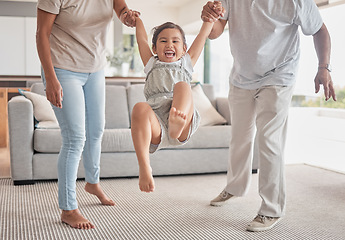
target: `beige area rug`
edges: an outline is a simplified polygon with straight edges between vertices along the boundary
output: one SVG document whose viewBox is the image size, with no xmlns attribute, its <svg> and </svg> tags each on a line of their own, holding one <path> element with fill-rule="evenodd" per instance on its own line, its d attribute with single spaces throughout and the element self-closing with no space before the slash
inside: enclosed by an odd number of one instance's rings
<svg viewBox="0 0 345 240">
<path fill-rule="evenodd" d="M 57 202 L 57 182 L 38 182 L 34 185 L 22 186 L 13 186 L 11 179 L 0 179 L 0 240 L 59 239 L 91 239 L 95 240 L 106 239 L 128 239 L 132 240 L 141 239 L 198 239 L 202 240 L 213 239 L 295 239 L 307 240 L 345 239 L 345 175 L 305 165 L 288 165 L 286 169 L 287 175 L 287 209 L 286 216 L 270 231 L 255 233 L 245 231 L 245 226 L 255 216 L 261 201 L 257 191 L 257 175 L 253 175 L 252 183 L 249 193 L 244 197 L 234 199 L 228 205 L 221 207 L 209 207 L 209 201 L 221 191 L 226 181 L 226 175 L 222 174 L 164 177 L 156 177 L 156 191 L 151 194 L 141 193 L 138 189 L 138 179 L 110 179 L 102 180 L 101 184 L 108 195 L 116 201 L 117 205 L 113 207 L 99 205 L 94 197 L 83 191 L 84 181 L 77 181 L 79 206 L 82 213 L 96 225 L 96 230 L 81 230 L 73 229 L 59 221 L 60 213 Z"/>
</svg>

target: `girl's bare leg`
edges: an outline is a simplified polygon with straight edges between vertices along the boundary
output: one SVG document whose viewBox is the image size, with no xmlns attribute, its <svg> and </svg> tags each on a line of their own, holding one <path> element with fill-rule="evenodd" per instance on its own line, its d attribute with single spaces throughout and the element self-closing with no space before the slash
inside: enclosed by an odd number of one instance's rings
<svg viewBox="0 0 345 240">
<path fill-rule="evenodd" d="M 177 82 L 174 87 L 173 100 L 172 105 L 169 116 L 169 136 L 172 138 L 178 139 L 183 142 L 188 136 L 189 130 L 191 123 L 193 115 L 194 109 L 193 99 L 190 85 L 185 82 Z"/>
<path fill-rule="evenodd" d="M 132 138 L 138 161 L 139 167 L 139 187 L 141 191 L 148 192 L 153 192 L 155 187 L 150 164 L 149 153 L 149 148 L 151 143 L 156 144 L 160 143 L 161 128 L 158 120 L 151 107 L 147 103 L 141 102 L 135 105 L 132 112 L 131 124 L 131 128 Z"/>
</svg>

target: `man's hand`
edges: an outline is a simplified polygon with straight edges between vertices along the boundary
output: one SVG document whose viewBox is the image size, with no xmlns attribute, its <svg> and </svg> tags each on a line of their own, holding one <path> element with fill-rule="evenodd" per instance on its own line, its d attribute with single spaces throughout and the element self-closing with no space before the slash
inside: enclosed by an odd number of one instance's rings
<svg viewBox="0 0 345 240">
<path fill-rule="evenodd" d="M 204 22 L 216 22 L 219 18 L 224 16 L 225 10 L 222 5 L 220 1 L 209 1 L 204 6 L 202 11 L 201 18 Z"/>
<path fill-rule="evenodd" d="M 320 89 L 320 85 L 323 85 L 325 98 L 326 101 L 332 97 L 334 101 L 336 101 L 336 97 L 334 89 L 333 84 L 330 73 L 327 69 L 322 69 L 324 68 L 320 69 L 319 69 L 317 74 L 314 80 L 315 86 L 315 93 L 318 93 Z"/>
</svg>

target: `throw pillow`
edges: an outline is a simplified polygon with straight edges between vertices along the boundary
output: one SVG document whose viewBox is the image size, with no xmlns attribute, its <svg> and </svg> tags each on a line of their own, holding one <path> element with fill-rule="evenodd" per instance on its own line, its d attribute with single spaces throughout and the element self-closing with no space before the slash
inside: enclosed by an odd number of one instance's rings
<svg viewBox="0 0 345 240">
<path fill-rule="evenodd" d="M 19 93 L 27 98 L 32 102 L 33 106 L 34 116 L 37 122 L 36 127 L 39 128 L 59 128 L 59 126 L 54 112 L 50 103 L 45 96 L 35 93 L 29 91 L 21 90 L 23 89 L 18 89 Z"/>
<path fill-rule="evenodd" d="M 197 83 L 196 85 L 192 87 L 192 91 L 194 104 L 197 110 L 198 110 L 201 117 L 201 121 L 200 126 L 209 126 L 227 123 L 226 119 L 218 113 L 211 103 L 208 98 L 205 94 L 202 88 L 200 83 Z"/>
</svg>

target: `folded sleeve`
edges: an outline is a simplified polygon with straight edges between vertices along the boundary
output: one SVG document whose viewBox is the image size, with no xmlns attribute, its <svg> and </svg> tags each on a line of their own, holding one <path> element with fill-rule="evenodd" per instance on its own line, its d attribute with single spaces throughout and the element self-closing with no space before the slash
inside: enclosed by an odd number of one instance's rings
<svg viewBox="0 0 345 240">
<path fill-rule="evenodd" d="M 54 14 L 59 14 L 62 2 L 61 4 L 61 1 L 63 0 L 38 0 L 37 4 L 37 8 L 44 11 Z"/>
</svg>

